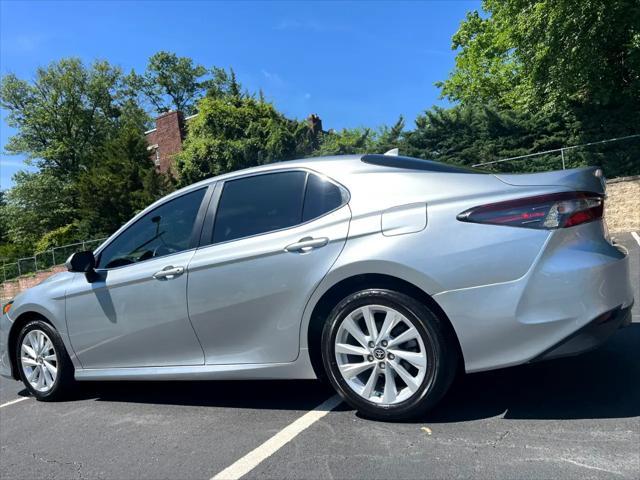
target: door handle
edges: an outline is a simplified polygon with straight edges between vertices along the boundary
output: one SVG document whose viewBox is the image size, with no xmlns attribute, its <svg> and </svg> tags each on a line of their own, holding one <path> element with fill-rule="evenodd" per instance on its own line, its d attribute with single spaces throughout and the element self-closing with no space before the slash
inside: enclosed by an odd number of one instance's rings
<svg viewBox="0 0 640 480">
<path fill-rule="evenodd" d="M 176 277 L 184 273 L 184 267 L 180 266 L 179 267 L 167 266 L 153 275 L 153 278 L 158 280 L 165 279 L 171 279 Z"/>
<path fill-rule="evenodd" d="M 328 244 L 329 239 L 325 237 L 318 238 L 306 237 L 299 241 L 289 245 L 285 247 L 285 251 L 290 252 L 298 252 L 305 253 L 314 249 L 322 247 Z"/>
</svg>

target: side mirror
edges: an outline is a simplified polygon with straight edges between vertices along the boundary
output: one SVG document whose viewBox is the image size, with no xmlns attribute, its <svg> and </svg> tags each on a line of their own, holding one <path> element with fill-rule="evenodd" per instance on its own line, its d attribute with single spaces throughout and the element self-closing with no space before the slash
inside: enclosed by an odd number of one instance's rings
<svg viewBox="0 0 640 480">
<path fill-rule="evenodd" d="M 69 257 L 65 263 L 67 270 L 71 272 L 81 272 L 86 273 L 93 272 L 95 267 L 95 258 L 92 251 L 83 251 L 81 252 L 77 252 L 73 254 Z"/>
</svg>

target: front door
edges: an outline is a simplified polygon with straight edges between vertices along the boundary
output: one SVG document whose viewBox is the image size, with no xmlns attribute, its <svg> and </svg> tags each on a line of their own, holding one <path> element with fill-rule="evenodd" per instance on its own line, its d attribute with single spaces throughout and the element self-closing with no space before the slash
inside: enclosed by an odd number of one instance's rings
<svg viewBox="0 0 640 480">
<path fill-rule="evenodd" d="M 145 214 L 116 236 L 98 255 L 97 279 L 89 283 L 84 274 L 78 274 L 67 293 L 67 323 L 72 346 L 83 368 L 102 368 L 196 365 L 204 363 L 203 352 L 189 319 L 186 300 L 187 284 L 187 267 L 195 251 L 194 239 L 199 233 L 197 219 L 207 187 L 171 199 Z"/>
</svg>

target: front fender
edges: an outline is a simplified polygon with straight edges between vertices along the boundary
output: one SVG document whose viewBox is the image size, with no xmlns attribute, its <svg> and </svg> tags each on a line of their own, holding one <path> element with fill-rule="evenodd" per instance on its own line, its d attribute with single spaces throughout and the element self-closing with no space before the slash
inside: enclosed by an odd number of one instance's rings
<svg viewBox="0 0 640 480">
<path fill-rule="evenodd" d="M 60 335 L 70 357 L 75 367 L 80 367 L 69 338 L 66 322 L 66 293 L 69 283 L 74 280 L 76 273 L 62 272 L 51 277 L 44 282 L 23 292 L 15 297 L 7 324 L 2 327 L 7 329 L 6 335 L 7 351 L 11 343 L 15 339 L 24 322 L 34 316 L 42 317 L 51 324 Z M 12 358 L 8 359 L 13 362 Z"/>
</svg>

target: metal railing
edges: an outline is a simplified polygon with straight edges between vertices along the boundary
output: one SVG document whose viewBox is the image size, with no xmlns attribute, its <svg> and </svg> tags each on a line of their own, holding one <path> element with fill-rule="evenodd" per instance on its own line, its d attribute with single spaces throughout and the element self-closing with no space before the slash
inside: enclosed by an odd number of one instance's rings
<svg viewBox="0 0 640 480">
<path fill-rule="evenodd" d="M 15 262 L 2 264 L 2 276 L 0 279 L 3 283 L 8 280 L 28 274 L 35 273 L 49 269 L 54 266 L 64 263 L 71 254 L 77 252 L 95 248 L 101 244 L 106 238 L 86 240 L 53 248 L 45 251 L 36 253 L 31 257 L 18 258 Z"/>
<path fill-rule="evenodd" d="M 561 157 L 562 169 L 566 169 L 565 152 L 577 149 L 614 142 L 636 138 L 640 138 L 640 133 L 628 136 L 587 143 L 579 145 L 570 146 L 517 156 L 491 161 L 483 162 L 472 165 L 472 167 L 480 167 L 503 163 L 506 162 L 523 160 L 532 157 L 553 154 L 559 152 Z"/>
</svg>

